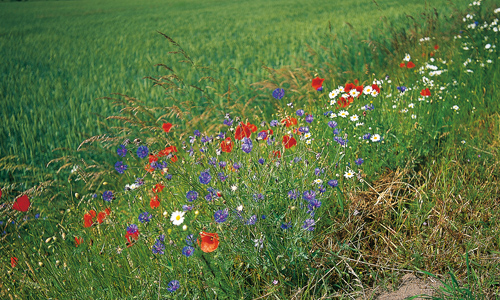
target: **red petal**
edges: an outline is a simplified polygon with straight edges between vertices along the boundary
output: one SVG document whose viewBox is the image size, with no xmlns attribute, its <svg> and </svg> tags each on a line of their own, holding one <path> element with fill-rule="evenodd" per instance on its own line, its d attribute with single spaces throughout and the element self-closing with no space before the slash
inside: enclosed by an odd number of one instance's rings
<svg viewBox="0 0 500 300">
<path fill-rule="evenodd" d="M 322 86 L 322 82 L 323 84 L 324 79 L 317 77 L 312 80 L 312 87 L 317 90 L 321 88 Z"/>
<path fill-rule="evenodd" d="M 21 211 L 24 212 L 28 211 L 29 208 L 31 203 L 27 195 L 23 195 L 15 200 L 15 202 L 12 208 L 15 210 Z"/>
<path fill-rule="evenodd" d="M 168 133 L 171 129 L 173 125 L 170 123 L 163 123 L 162 127 L 165 132 Z"/>
<path fill-rule="evenodd" d="M 410 61 L 409 63 L 408 61 L 407 68 L 410 69 L 415 67 L 415 64 L 414 63 Z"/>
<path fill-rule="evenodd" d="M 401 68 L 405 68 L 406 67 L 405 63 L 401 63 L 400 66 Z"/>
<path fill-rule="evenodd" d="M 16 257 L 11 257 L 11 265 L 13 269 L 17 264 L 18 258 Z"/>
</svg>

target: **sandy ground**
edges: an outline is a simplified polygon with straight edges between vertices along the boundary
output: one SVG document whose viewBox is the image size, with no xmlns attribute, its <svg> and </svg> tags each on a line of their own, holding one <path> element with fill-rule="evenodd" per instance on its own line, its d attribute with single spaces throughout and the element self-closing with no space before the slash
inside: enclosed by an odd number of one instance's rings
<svg viewBox="0 0 500 300">
<path fill-rule="evenodd" d="M 429 296 L 437 296 L 436 291 L 441 285 L 440 281 L 428 279 L 421 279 L 417 277 L 413 274 L 406 274 L 401 280 L 399 288 L 395 291 L 390 292 L 384 291 L 380 288 L 376 288 L 371 290 L 365 290 L 365 297 L 358 299 L 369 300 L 367 299 L 380 300 L 403 300 L 415 296 L 424 294 L 428 297 L 419 297 L 414 299 L 429 299 L 428 295 Z"/>
</svg>

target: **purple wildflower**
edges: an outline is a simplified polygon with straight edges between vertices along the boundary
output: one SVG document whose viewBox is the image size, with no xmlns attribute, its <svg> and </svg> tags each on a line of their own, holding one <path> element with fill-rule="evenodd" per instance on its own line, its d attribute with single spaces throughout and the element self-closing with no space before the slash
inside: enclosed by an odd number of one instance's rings
<svg viewBox="0 0 500 300">
<path fill-rule="evenodd" d="M 258 160 L 258 164 L 259 162 L 262 166 L 265 162 L 266 161 L 262 158 L 261 158 Z"/>
<path fill-rule="evenodd" d="M 330 128 L 334 128 L 338 125 L 337 122 L 334 121 L 330 121 L 329 120 L 328 125 Z"/>
<path fill-rule="evenodd" d="M 127 150 L 124 145 L 120 145 L 118 149 L 117 150 L 117 154 L 122 157 L 125 157 L 127 153 Z"/>
<path fill-rule="evenodd" d="M 257 221 L 257 217 L 256 215 L 252 215 L 245 223 L 245 225 L 255 225 L 256 221 Z"/>
<path fill-rule="evenodd" d="M 338 181 L 334 179 L 332 179 L 328 181 L 327 184 L 332 187 L 334 188 L 338 186 Z"/>
<path fill-rule="evenodd" d="M 177 280 L 173 280 L 168 283 L 168 288 L 166 289 L 170 292 L 175 292 L 178 288 L 179 290 L 180 284 L 181 283 Z"/>
<path fill-rule="evenodd" d="M 225 210 L 219 210 L 214 213 L 214 218 L 217 223 L 222 223 L 226 221 L 229 215 L 227 209 L 223 209 Z"/>
<path fill-rule="evenodd" d="M 132 224 L 127 227 L 127 233 L 130 235 L 136 234 L 138 231 L 138 226 L 136 224 Z"/>
<path fill-rule="evenodd" d="M 270 126 L 273 127 L 277 126 L 279 122 L 277 120 L 273 120 L 270 122 Z"/>
<path fill-rule="evenodd" d="M 119 174 L 123 174 L 128 167 L 127 165 L 122 162 L 124 161 L 117 161 L 119 162 L 115 163 L 115 169 Z"/>
<path fill-rule="evenodd" d="M 146 146 L 140 146 L 137 150 L 137 156 L 142 159 L 148 156 L 149 152 L 148 147 Z"/>
<path fill-rule="evenodd" d="M 164 254 L 165 246 L 160 240 L 157 240 L 155 244 L 153 245 L 152 250 L 153 254 Z"/>
<path fill-rule="evenodd" d="M 182 205 L 184 206 L 182 207 L 183 211 L 191 211 L 193 208 L 193 206 L 186 205 Z"/>
<path fill-rule="evenodd" d="M 312 123 L 314 119 L 312 114 L 310 114 L 305 117 L 305 121 L 308 123 Z"/>
<path fill-rule="evenodd" d="M 206 184 L 210 183 L 211 179 L 211 175 L 209 173 L 209 169 L 206 170 L 201 172 L 199 178 L 200 183 L 205 184 Z"/>
<path fill-rule="evenodd" d="M 302 116 L 304 115 L 304 110 L 300 109 L 296 111 L 297 116 L 301 117 Z"/>
<path fill-rule="evenodd" d="M 291 222 L 292 221 L 286 223 L 282 223 L 280 227 L 280 228 L 284 230 L 286 230 L 292 227 Z"/>
<path fill-rule="evenodd" d="M 284 97 L 285 93 L 285 90 L 280 88 L 275 89 L 272 93 L 272 95 L 275 99 L 280 100 Z"/>
<path fill-rule="evenodd" d="M 243 139 L 242 148 L 243 152 L 247 153 L 247 154 L 251 152 L 253 147 L 253 145 L 251 139 L 244 137 Z"/>
<path fill-rule="evenodd" d="M 138 220 L 142 223 L 146 223 L 151 221 L 149 220 L 151 220 L 153 216 L 149 213 L 148 212 L 144 212 L 139 215 Z"/>
<path fill-rule="evenodd" d="M 233 120 L 229 118 L 228 118 L 224 120 L 223 124 L 227 126 L 232 126 L 233 122 Z"/>
<path fill-rule="evenodd" d="M 112 191 L 105 191 L 103 194 L 103 200 L 108 201 L 108 202 L 112 200 L 113 199 L 113 195 Z"/>
<path fill-rule="evenodd" d="M 315 228 L 315 223 L 314 219 L 307 219 L 304 221 L 304 225 L 301 227 L 309 231 L 313 231 Z"/>
<path fill-rule="evenodd" d="M 288 197 L 292 200 L 294 200 L 298 198 L 298 194 L 297 190 L 292 190 L 288 192 Z"/>
<path fill-rule="evenodd" d="M 194 247 L 189 246 L 185 246 L 182 250 L 182 254 L 187 257 L 189 257 L 193 255 L 194 251 Z"/>
<path fill-rule="evenodd" d="M 304 191 L 303 195 L 303 199 L 307 201 L 311 201 L 315 199 L 316 195 L 316 192 L 312 190 L 308 191 Z"/>
<path fill-rule="evenodd" d="M 201 135 L 200 131 L 198 130 L 194 130 L 194 135 L 200 137 Z"/>
<path fill-rule="evenodd" d="M 225 168 L 227 164 L 225 161 L 221 161 L 220 163 L 219 161 L 219 167 L 221 168 Z"/>
<path fill-rule="evenodd" d="M 359 166 L 363 164 L 364 160 L 361 158 L 359 158 L 355 160 L 355 164 Z"/>
</svg>

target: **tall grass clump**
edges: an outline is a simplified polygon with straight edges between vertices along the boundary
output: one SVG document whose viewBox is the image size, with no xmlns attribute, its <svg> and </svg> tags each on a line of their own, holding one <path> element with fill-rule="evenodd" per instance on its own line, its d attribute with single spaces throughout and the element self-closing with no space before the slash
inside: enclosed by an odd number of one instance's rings
<svg viewBox="0 0 500 300">
<path fill-rule="evenodd" d="M 443 281 L 442 297 L 498 297 L 498 169 L 499 120 L 497 82 L 498 8 L 475 1 L 459 19 L 444 30 L 437 14 L 424 14 L 429 27 L 415 25 L 406 36 L 398 29 L 376 45 L 393 45 L 391 57 L 368 42 L 374 66 L 341 73 L 332 64 L 316 68 L 305 61 L 300 68 L 265 68 L 270 77 L 254 84 L 257 100 L 272 103 L 272 110 L 244 105 L 236 91 L 236 84 L 213 77 L 211 70 L 196 63 L 174 39 L 164 34 L 179 62 L 197 74 L 192 81 L 167 64 L 159 65 L 167 74 L 149 78 L 177 105 L 152 105 L 123 93 L 107 99 L 120 111 L 100 123 L 107 133 L 84 139 L 75 155 L 67 155 L 51 162 L 68 175 L 67 201 L 46 208 L 42 203 L 53 190 L 41 185 L 19 197 L 8 189 L 0 196 L 9 200 L 2 207 L 3 242 L 0 248 L 3 254 L 1 294 L 6 297 L 43 298 L 107 297 L 112 298 L 248 298 L 313 299 L 331 297 L 371 297 L 367 287 L 396 285 L 399 273 L 434 274 Z M 203 111 L 190 97 L 202 98 L 211 110 Z M 316 53 L 333 54 L 327 49 L 310 49 Z"/>
</svg>

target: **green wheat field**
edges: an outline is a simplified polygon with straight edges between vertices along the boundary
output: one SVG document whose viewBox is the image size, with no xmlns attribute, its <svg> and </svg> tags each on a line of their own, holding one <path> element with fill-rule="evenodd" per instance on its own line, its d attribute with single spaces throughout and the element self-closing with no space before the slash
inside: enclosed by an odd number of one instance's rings
<svg viewBox="0 0 500 300">
<path fill-rule="evenodd" d="M 500 299 L 500 164 L 500 70 L 499 66 L 500 4 L 496 1 L 398 0 L 184 1 L 74 1 L 2 1 L 0 10 L 0 299 L 376 299 L 381 293 L 397 289 L 402 276 L 409 273 L 441 283 L 429 299 Z"/>
</svg>

